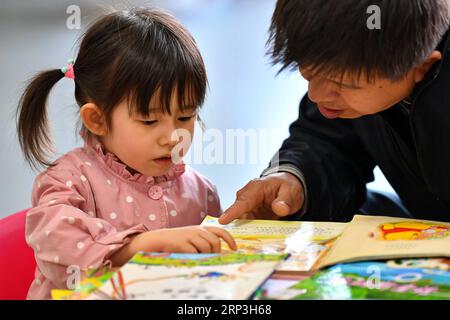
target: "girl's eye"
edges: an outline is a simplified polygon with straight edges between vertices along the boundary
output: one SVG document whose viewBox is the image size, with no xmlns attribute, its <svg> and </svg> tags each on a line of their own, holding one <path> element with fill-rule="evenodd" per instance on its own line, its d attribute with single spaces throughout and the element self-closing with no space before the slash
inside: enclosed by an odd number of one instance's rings
<svg viewBox="0 0 450 320">
<path fill-rule="evenodd" d="M 182 117 L 178 118 L 179 121 L 186 122 L 192 119 L 194 116 L 192 115 L 193 116 Z"/>
<path fill-rule="evenodd" d="M 149 120 L 145 121 L 141 121 L 143 124 L 149 126 L 157 122 L 157 120 Z"/>
</svg>

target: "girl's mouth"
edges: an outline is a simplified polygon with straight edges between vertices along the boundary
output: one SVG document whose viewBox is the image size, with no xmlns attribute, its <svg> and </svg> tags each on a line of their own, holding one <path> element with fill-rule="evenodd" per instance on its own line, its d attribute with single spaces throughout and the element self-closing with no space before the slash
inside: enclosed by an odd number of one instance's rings
<svg viewBox="0 0 450 320">
<path fill-rule="evenodd" d="M 163 157 L 157 158 L 153 160 L 154 162 L 161 166 L 168 166 L 172 164 L 172 158 L 169 156 L 165 157 Z"/>
</svg>

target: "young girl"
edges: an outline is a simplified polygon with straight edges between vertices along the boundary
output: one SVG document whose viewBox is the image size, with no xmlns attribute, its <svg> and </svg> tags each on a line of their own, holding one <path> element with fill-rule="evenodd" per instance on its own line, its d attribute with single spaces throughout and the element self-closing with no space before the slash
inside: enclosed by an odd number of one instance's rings
<svg viewBox="0 0 450 320">
<path fill-rule="evenodd" d="M 219 201 L 215 188 L 208 180 L 181 162 L 174 164 L 173 160 L 186 152 L 186 146 L 175 154 L 177 130 L 193 133 L 198 110 L 204 101 L 207 79 L 202 58 L 191 35 L 172 17 L 156 10 L 136 9 L 129 11 L 109 14 L 92 25 L 82 40 L 77 58 L 62 69 L 50 70 L 37 75 L 31 82 L 22 96 L 18 112 L 18 136 L 26 159 L 34 166 L 43 165 L 49 168 L 36 177 L 32 195 L 32 207 L 27 214 L 26 229 L 27 242 L 34 249 L 37 265 L 35 277 L 28 294 L 29 299 L 48 299 L 53 288 L 67 289 L 69 267 L 77 267 L 83 274 L 87 269 L 105 266 L 121 266 L 138 251 L 202 253 L 220 252 L 220 237 L 235 249 L 235 243 L 229 233 L 219 228 L 202 228 L 198 226 L 205 215 L 217 215 L 221 213 Z M 75 97 L 79 106 L 82 123 L 81 135 L 85 142 L 84 147 L 75 149 L 51 163 L 47 159 L 51 144 L 47 130 L 46 101 L 51 88 L 63 77 L 72 78 L 75 84 Z"/>
</svg>

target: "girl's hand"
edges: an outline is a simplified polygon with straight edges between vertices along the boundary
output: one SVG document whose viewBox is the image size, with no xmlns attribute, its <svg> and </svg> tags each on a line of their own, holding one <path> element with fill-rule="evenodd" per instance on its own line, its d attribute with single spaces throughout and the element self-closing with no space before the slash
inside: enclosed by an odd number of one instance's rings
<svg viewBox="0 0 450 320">
<path fill-rule="evenodd" d="M 217 253 L 221 252 L 221 238 L 225 241 L 232 250 L 236 250 L 237 248 L 235 241 L 228 231 L 221 228 L 216 227 L 190 226 L 189 227 L 185 227 L 166 229 L 161 229 L 143 233 L 137 236 L 133 241 L 138 249 L 137 251 L 160 252 L 193 253 Z"/>
<path fill-rule="evenodd" d="M 166 229 L 162 229 L 140 233 L 131 237 L 131 241 L 118 251 L 111 256 L 112 266 L 117 267 L 122 266 L 134 256 L 138 251 L 153 252 L 193 253 L 217 253 L 221 252 L 221 238 L 225 241 L 232 250 L 236 250 L 237 246 L 232 236 L 226 230 L 216 227 L 188 226 L 190 227 L 185 227 Z"/>
</svg>

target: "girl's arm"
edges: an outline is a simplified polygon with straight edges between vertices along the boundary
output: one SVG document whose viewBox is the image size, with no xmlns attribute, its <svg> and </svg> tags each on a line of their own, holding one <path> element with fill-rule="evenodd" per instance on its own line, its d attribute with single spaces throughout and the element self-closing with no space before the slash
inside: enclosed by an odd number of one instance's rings
<svg viewBox="0 0 450 320">
<path fill-rule="evenodd" d="M 80 179 L 81 174 L 49 169 L 38 177 L 33 190 L 33 208 L 28 211 L 26 222 L 26 235 L 27 243 L 35 250 L 35 256 L 39 269 L 47 279 L 60 288 L 67 288 L 68 271 L 76 267 L 82 275 L 90 268 L 96 268 L 106 265 L 111 265 L 110 257 L 131 241 L 129 237 L 149 230 L 143 224 L 137 225 L 125 230 L 118 230 L 106 220 L 100 219 L 83 211 L 88 201 L 92 201 L 92 197 L 87 188 Z"/>
</svg>

